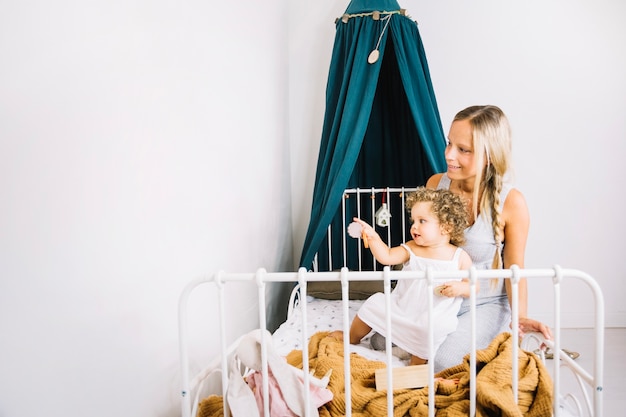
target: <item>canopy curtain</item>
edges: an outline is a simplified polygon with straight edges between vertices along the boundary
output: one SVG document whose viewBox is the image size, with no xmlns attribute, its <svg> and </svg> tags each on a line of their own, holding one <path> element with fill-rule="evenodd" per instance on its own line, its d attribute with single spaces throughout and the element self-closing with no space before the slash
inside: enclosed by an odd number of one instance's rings
<svg viewBox="0 0 626 417">
<path fill-rule="evenodd" d="M 444 151 L 445 141 L 424 50 L 416 23 L 406 16 L 395 1 L 361 1 L 352 1 L 343 17 L 338 20 L 326 91 L 326 108 L 314 187 L 311 215 L 299 266 L 310 268 L 317 252 L 320 264 L 327 264 L 328 252 L 326 234 L 330 223 L 337 232 L 333 234 L 333 259 L 341 259 L 340 232 L 342 225 L 341 201 L 346 188 L 394 187 L 423 185 L 429 176 L 445 169 Z M 378 61 L 369 64 L 368 57 L 378 44 L 379 55 Z M 356 213 L 350 201 L 347 213 Z M 375 11 L 380 11 L 378 20 L 371 13 Z M 337 268 L 344 265 L 337 261 L 332 267 Z M 354 270 L 355 265 L 345 265 Z"/>
</svg>

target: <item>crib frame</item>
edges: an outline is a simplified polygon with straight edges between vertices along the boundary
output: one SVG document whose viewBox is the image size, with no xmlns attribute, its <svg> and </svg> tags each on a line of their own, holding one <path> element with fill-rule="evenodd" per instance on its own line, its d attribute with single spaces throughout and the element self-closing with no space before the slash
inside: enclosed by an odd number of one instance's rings
<svg viewBox="0 0 626 417">
<path fill-rule="evenodd" d="M 308 281 L 340 281 L 342 290 L 343 322 L 344 340 L 349 340 L 348 293 L 348 283 L 353 280 L 383 280 L 387 306 L 387 326 L 391 335 L 390 305 L 391 281 L 402 279 L 426 279 L 430 290 L 429 309 L 433 304 L 434 279 L 469 278 L 471 287 L 470 306 L 472 336 L 470 354 L 471 381 L 475 381 L 476 349 L 475 327 L 476 285 L 478 279 L 509 278 L 512 284 L 512 333 L 514 340 L 518 340 L 518 291 L 520 278 L 551 280 L 553 284 L 555 313 L 554 318 L 553 341 L 547 341 L 539 334 L 528 335 L 519 347 L 513 343 L 513 358 L 517 358 L 518 348 L 528 350 L 531 345 L 545 343 L 555 352 L 559 352 L 561 360 L 553 360 L 554 416 L 560 416 L 561 398 L 573 398 L 580 415 L 585 412 L 594 417 L 603 416 L 604 322 L 604 301 L 600 287 L 589 274 L 575 269 L 564 269 L 559 266 L 542 269 L 521 269 L 514 266 L 509 269 L 493 270 L 439 271 L 426 270 L 422 272 L 394 271 L 387 267 L 380 271 L 348 271 L 346 267 L 334 272 L 312 272 L 302 268 L 297 272 L 268 272 L 262 268 L 250 273 L 228 273 L 221 271 L 211 276 L 198 278 L 186 286 L 179 299 L 179 340 L 182 384 L 181 397 L 182 417 L 194 416 L 199 398 L 192 398 L 207 377 L 214 372 L 221 372 L 222 393 L 226 394 L 228 387 L 228 360 L 238 342 L 228 346 L 225 338 L 226 320 L 224 313 L 225 300 L 224 287 L 232 282 L 245 282 L 258 287 L 260 329 L 267 329 L 265 290 L 266 283 L 276 282 L 291 282 L 299 285 L 300 295 L 305 295 Z M 571 279 L 579 279 L 587 284 L 594 298 L 594 336 L 593 369 L 588 372 L 561 351 L 561 319 L 560 314 L 562 283 Z M 194 377 L 190 378 L 188 349 L 187 306 L 190 295 L 198 286 L 213 282 L 218 293 L 221 343 L 221 355 Z M 560 395 L 562 366 L 567 367 L 574 375 L 581 389 L 583 406 L 575 394 Z M 306 297 L 298 296 L 298 306 L 302 309 L 303 335 L 303 357 L 308 357 L 307 331 Z M 429 416 L 434 416 L 434 366 L 431 360 L 428 365 L 429 375 Z M 262 368 L 264 391 L 267 397 L 267 341 L 264 335 L 262 342 Z M 387 379 L 392 382 L 391 338 L 387 338 Z M 309 394 L 308 361 L 304 360 L 305 401 L 307 408 L 310 402 Z M 472 383 L 470 393 L 470 415 L 474 417 L 476 410 L 476 384 Z M 349 343 L 344 345 L 344 368 L 350 369 Z M 393 416 L 393 391 L 389 390 L 387 396 L 388 415 Z M 349 378 L 351 373 L 346 372 L 346 398 L 351 398 Z M 352 416 L 351 400 L 346 399 L 346 416 Z M 513 394 L 517 397 L 517 377 L 512 377 Z M 512 375 L 517 375 L 517 360 L 512 360 Z M 265 415 L 269 415 L 269 400 L 265 397 Z M 433 349 L 432 330 L 428 334 L 431 353 Z M 229 414 L 225 394 L 224 405 L 225 415 Z M 430 330 L 434 325 L 433 318 L 430 314 Z"/>
<path fill-rule="evenodd" d="M 347 226 L 351 221 L 351 214 L 347 212 L 347 201 L 350 199 L 356 199 L 355 210 L 354 216 L 363 218 L 363 210 L 368 208 L 372 214 L 376 212 L 376 200 L 379 195 L 383 197 L 391 206 L 393 200 L 397 197 L 396 204 L 399 202 L 401 208 L 401 213 L 392 215 L 389 221 L 390 225 L 397 221 L 401 223 L 401 232 L 402 242 L 406 241 L 406 221 L 405 198 L 407 193 L 417 190 L 417 187 L 385 187 L 357 188 L 344 189 L 343 196 L 339 210 L 342 216 L 342 226 L 340 230 L 333 230 L 332 224 L 328 226 L 326 234 L 326 242 L 328 246 L 328 264 L 321 265 L 317 255 L 315 255 L 312 266 L 312 270 L 316 272 L 335 270 L 347 266 L 348 258 L 347 243 L 349 239 L 347 233 Z M 332 256 L 333 236 L 340 236 L 342 245 L 342 256 L 338 263 Z M 362 245 L 359 245 L 357 254 L 358 266 L 359 271 L 363 270 L 362 264 L 364 256 Z M 387 242 L 391 242 L 392 238 L 392 227 L 386 227 L 385 237 Z M 363 219 L 374 225 L 374 220 L 373 216 L 368 219 Z M 375 268 L 372 269 L 376 270 L 376 263 L 370 254 Z M 363 198 L 369 199 L 369 202 L 363 200 Z"/>
</svg>

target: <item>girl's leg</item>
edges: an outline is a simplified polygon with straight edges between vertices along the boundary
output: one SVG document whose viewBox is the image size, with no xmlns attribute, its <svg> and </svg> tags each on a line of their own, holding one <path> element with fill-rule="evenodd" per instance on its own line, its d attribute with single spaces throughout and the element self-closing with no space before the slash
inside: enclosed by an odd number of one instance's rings
<svg viewBox="0 0 626 417">
<path fill-rule="evenodd" d="M 373 329 L 360 319 L 358 315 L 356 315 L 351 325 L 350 330 L 350 344 L 356 344 L 360 343 L 361 339 L 369 333 Z"/>
<path fill-rule="evenodd" d="M 417 356 L 413 355 L 411 355 L 411 359 L 410 360 L 409 365 L 420 365 L 427 364 L 428 362 L 428 360 L 426 360 Z"/>
</svg>

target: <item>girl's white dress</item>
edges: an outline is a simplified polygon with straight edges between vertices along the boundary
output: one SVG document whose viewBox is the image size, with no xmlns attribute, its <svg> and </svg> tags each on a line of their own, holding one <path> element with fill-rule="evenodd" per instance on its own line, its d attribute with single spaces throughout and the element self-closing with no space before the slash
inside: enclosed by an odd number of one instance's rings
<svg viewBox="0 0 626 417">
<path fill-rule="evenodd" d="M 393 343 L 402 349 L 423 359 L 429 359 L 428 338 L 428 282 L 424 279 L 399 279 L 391 295 L 391 338 Z M 433 313 L 435 315 L 434 340 L 435 353 L 448 334 L 456 329 L 458 320 L 457 316 L 462 301 L 461 297 L 447 297 L 434 294 Z M 388 333 L 386 329 L 386 313 L 384 293 L 376 293 L 369 297 L 358 311 L 359 318 L 377 332 L 386 337 Z M 404 271 L 424 271 L 429 267 L 433 270 L 459 270 L 459 259 L 462 249 L 458 248 L 451 260 L 439 260 L 420 257 L 414 254 L 407 245 L 402 244 L 410 256 L 403 268 Z M 435 281 L 434 287 L 455 279 L 443 279 L 439 282 Z"/>
</svg>

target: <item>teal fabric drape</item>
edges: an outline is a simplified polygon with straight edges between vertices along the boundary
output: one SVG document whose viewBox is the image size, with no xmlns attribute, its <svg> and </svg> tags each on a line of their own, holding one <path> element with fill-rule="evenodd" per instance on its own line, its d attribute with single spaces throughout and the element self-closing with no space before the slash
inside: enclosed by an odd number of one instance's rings
<svg viewBox="0 0 626 417">
<path fill-rule="evenodd" d="M 410 18 L 401 14 L 391 14 L 388 23 L 383 12 L 378 21 L 369 16 L 352 16 L 345 22 L 338 18 L 336 25 L 336 34 L 327 83 L 325 116 L 323 125 L 310 220 L 299 265 L 310 269 L 315 254 L 319 251 L 321 256 L 325 256 L 325 236 L 329 225 L 341 227 L 340 205 L 344 189 L 392 186 L 422 186 L 429 176 L 445 169 L 444 151 L 445 141 L 424 50 L 416 23 Z M 382 0 L 351 1 L 346 10 L 346 16 L 376 11 L 387 12 L 401 10 L 396 1 Z M 380 40 L 379 60 L 372 64 L 368 63 L 368 57 Z"/>
</svg>

